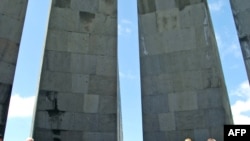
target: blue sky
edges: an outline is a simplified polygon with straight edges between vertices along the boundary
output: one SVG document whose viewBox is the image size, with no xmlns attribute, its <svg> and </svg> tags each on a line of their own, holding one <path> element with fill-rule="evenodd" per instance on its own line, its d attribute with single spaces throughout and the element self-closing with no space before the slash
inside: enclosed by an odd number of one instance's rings
<svg viewBox="0 0 250 141">
<path fill-rule="evenodd" d="M 29 4 L 22 38 L 13 88 L 7 126 L 5 136 L 5 141 L 16 141 L 25 140 L 30 134 L 35 96 L 37 93 L 38 83 L 45 39 L 46 27 L 49 11 L 48 5 L 50 4 L 50 0 L 29 0 Z M 138 40 L 137 9 L 136 0 L 119 0 L 118 5 L 118 23 L 119 69 L 122 104 L 124 141 L 142 141 L 141 109 L 140 92 L 139 55 Z M 229 0 L 208 0 L 212 19 L 220 55 L 221 60 L 230 101 L 234 119 L 236 124 L 250 124 L 250 90 L 248 82 L 236 31 L 229 3 Z"/>
</svg>

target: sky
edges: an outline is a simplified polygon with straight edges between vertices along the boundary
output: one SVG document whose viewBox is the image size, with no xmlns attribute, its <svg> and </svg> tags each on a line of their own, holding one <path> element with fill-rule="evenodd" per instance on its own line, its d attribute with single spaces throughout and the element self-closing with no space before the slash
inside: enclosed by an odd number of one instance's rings
<svg viewBox="0 0 250 141">
<path fill-rule="evenodd" d="M 40 76 L 42 59 L 44 48 L 44 42 L 46 38 L 46 30 L 49 12 L 49 7 L 51 0 L 29 0 L 26 18 L 21 41 L 15 77 L 13 87 L 9 111 L 5 136 L 5 141 L 21 141 L 30 136 L 33 111 L 38 85 L 38 81 Z M 120 88 L 122 109 L 124 141 L 142 141 L 141 107 L 139 58 L 137 14 L 137 5 L 136 0 L 118 0 L 118 45 Z M 222 65 L 232 111 L 235 124 L 250 124 L 250 90 L 245 68 L 235 26 L 230 7 L 229 0 L 208 0 L 210 12 L 213 24 Z"/>
</svg>

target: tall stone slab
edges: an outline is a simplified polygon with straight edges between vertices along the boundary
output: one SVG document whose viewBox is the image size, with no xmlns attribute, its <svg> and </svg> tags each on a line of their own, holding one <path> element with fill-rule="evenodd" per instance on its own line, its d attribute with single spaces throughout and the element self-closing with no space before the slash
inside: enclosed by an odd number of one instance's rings
<svg viewBox="0 0 250 141">
<path fill-rule="evenodd" d="M 248 76 L 248 80 L 250 80 L 250 25 L 250 20 L 249 15 L 250 17 L 250 1 L 248 0 L 230 0 L 230 2 L 234 18 L 236 27 L 238 32 L 238 36 L 241 47 L 242 52 L 244 61 L 246 67 L 246 71 Z"/>
<path fill-rule="evenodd" d="M 141 79 L 142 102 L 143 132 L 143 137 L 144 141 L 178 141 L 183 140 L 187 137 L 190 137 L 196 141 L 200 141 L 205 140 L 209 137 L 213 137 L 217 140 L 223 140 L 223 128 L 224 124 L 232 124 L 233 121 L 228 96 L 226 88 L 217 46 L 209 12 L 207 2 L 203 0 L 138 0 L 139 26 L 140 59 Z"/>
<path fill-rule="evenodd" d="M 33 131 L 33 136 L 36 141 L 71 141 L 121 141 L 120 137 L 120 119 L 119 98 L 117 79 L 117 67 L 117 0 L 53 0 L 50 17 L 42 70 Z"/>
<path fill-rule="evenodd" d="M 4 134 L 7 118 L 9 104 L 12 88 L 14 77 L 17 59 L 20 44 L 21 36 L 23 28 L 27 5 L 28 0 L 1 0 L 0 3 L 0 134 Z"/>
</svg>

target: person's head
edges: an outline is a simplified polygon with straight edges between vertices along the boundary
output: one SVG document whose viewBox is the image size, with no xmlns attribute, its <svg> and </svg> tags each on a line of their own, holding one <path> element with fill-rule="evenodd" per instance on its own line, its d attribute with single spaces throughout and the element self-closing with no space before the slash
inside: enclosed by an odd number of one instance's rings
<svg viewBox="0 0 250 141">
<path fill-rule="evenodd" d="M 26 138 L 26 141 L 34 141 L 34 139 L 30 137 Z"/>
<path fill-rule="evenodd" d="M 217 141 L 213 138 L 208 138 L 207 141 Z"/>
<path fill-rule="evenodd" d="M 187 138 L 183 141 L 192 141 L 191 138 Z"/>
<path fill-rule="evenodd" d="M 0 141 L 3 141 L 3 137 L 1 133 L 0 136 Z"/>
</svg>

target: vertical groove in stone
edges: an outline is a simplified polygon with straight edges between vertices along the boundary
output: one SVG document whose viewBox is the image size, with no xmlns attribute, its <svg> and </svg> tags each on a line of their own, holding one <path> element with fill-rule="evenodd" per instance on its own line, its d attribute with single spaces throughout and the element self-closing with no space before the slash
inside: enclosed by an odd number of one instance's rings
<svg viewBox="0 0 250 141">
<path fill-rule="evenodd" d="M 213 137 L 217 140 L 223 140 L 223 128 L 224 124 L 229 124 L 233 123 L 231 111 L 220 60 L 217 47 L 214 33 L 206 1 L 202 0 L 138 0 L 140 60 L 141 79 L 143 126 L 143 137 L 144 141 L 150 141 L 155 140 L 159 141 L 174 140 L 183 140 L 187 137 L 191 137 L 195 140 L 205 140 L 209 137 Z"/>
<path fill-rule="evenodd" d="M 250 26 L 249 28 L 250 21 L 248 17 L 249 17 L 250 13 L 250 1 L 244 0 L 239 1 L 235 0 L 230 0 L 231 8 L 232 8 L 232 12 L 234 19 L 237 31 L 242 53 L 243 55 L 243 59 L 245 64 L 246 70 L 248 76 L 248 80 L 250 80 Z"/>
<path fill-rule="evenodd" d="M 96 141 L 100 140 L 115 141 L 120 140 L 119 132 L 121 131 L 120 124 L 119 94 L 117 64 L 117 0 L 53 0 L 50 17 L 44 57 L 40 82 L 33 136 L 36 141 L 67 141 L 71 140 L 80 141 Z"/>
<path fill-rule="evenodd" d="M 11 94 L 16 65 L 19 48 L 24 22 L 26 12 L 27 4 L 27 0 L 16 0 L 12 1 L 8 0 L 1 0 L 0 3 L 0 134 L 4 134 L 6 125 L 8 111 Z"/>
</svg>

